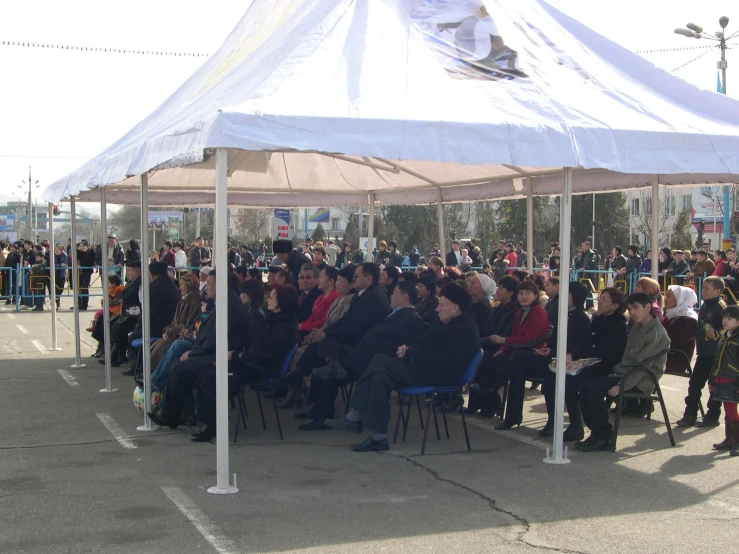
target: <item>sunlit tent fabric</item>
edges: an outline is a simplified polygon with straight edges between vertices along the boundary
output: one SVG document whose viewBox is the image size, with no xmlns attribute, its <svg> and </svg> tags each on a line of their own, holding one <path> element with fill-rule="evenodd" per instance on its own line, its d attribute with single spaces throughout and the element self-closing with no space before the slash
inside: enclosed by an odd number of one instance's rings
<svg viewBox="0 0 739 554">
<path fill-rule="evenodd" d="M 221 48 L 153 113 L 105 151 L 47 189 L 43 197 L 52 203 L 76 194 L 80 200 L 98 200 L 94 188 L 107 185 L 110 203 L 139 203 L 137 175 L 148 172 L 150 204 L 212 204 L 214 200 L 213 148 L 228 148 L 229 205 L 299 206 L 366 203 L 370 191 L 378 202 L 392 204 L 444 201 L 457 201 L 524 196 L 521 177 L 532 176 L 533 194 L 556 194 L 561 188 L 561 167 L 574 167 L 573 192 L 603 191 L 645 186 L 658 179 L 661 184 L 723 183 L 739 172 L 739 103 L 714 92 L 700 91 L 599 35 L 541 0 L 398 0 L 255 0 Z"/>
</svg>

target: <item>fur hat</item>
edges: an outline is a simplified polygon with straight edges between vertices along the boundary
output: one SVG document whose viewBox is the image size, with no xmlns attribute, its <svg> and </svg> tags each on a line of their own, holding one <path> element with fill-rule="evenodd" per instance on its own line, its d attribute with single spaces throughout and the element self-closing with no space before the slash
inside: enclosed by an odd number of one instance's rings
<svg viewBox="0 0 739 554">
<path fill-rule="evenodd" d="M 167 275 L 167 271 L 168 267 L 166 263 L 162 262 L 151 262 L 149 265 L 149 271 L 152 276 L 160 276 Z"/>
<path fill-rule="evenodd" d="M 273 240 L 273 245 L 272 249 L 274 254 L 290 253 L 294 249 L 291 241 L 284 239 L 279 239 L 274 241 Z"/>
<path fill-rule="evenodd" d="M 140 260 L 132 260 L 134 261 L 130 261 L 125 264 L 126 267 L 129 268 L 141 269 L 141 264 Z"/>
<path fill-rule="evenodd" d="M 455 283 L 450 283 L 444 286 L 443 286 L 439 294 L 440 297 L 445 297 L 451 302 L 457 305 L 463 313 L 467 311 L 472 302 L 472 298 L 468 291 L 467 291 Z"/>
</svg>

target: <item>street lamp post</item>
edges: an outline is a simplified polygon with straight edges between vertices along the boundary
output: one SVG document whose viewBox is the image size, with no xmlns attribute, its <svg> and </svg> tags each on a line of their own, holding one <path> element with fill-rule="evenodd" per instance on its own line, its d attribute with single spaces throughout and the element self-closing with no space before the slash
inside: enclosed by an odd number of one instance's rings
<svg viewBox="0 0 739 554">
<path fill-rule="evenodd" d="M 721 72 L 721 88 L 720 92 L 726 95 L 727 91 L 726 76 L 726 72 L 728 65 L 726 58 L 726 42 L 731 39 L 739 35 L 738 31 L 727 37 L 725 31 L 730 19 L 726 16 L 719 17 L 719 23 L 721 30 L 714 33 L 715 35 L 705 34 L 703 28 L 693 23 L 688 23 L 685 28 L 678 28 L 674 30 L 675 33 L 690 38 L 700 39 L 703 38 L 717 42 L 721 52 L 721 59 L 717 63 L 717 67 Z M 723 236 L 725 241 L 730 241 L 730 224 L 729 187 L 724 185 L 723 198 L 724 231 Z"/>
<path fill-rule="evenodd" d="M 23 183 L 28 185 L 27 213 L 26 230 L 27 228 L 27 238 L 30 240 L 34 240 L 34 235 L 32 231 L 32 219 L 33 213 L 32 192 L 34 188 L 38 189 L 39 187 L 37 179 L 34 184 L 32 180 L 31 166 L 29 166 L 29 171 L 28 182 L 22 181 Z M 19 188 L 22 188 L 19 184 Z M 32 185 L 36 185 L 35 187 Z"/>
</svg>

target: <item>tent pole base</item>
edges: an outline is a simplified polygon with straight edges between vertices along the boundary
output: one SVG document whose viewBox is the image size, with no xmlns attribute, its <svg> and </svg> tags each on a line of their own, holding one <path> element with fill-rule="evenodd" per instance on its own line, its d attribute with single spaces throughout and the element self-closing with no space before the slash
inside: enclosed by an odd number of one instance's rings
<svg viewBox="0 0 739 554">
<path fill-rule="evenodd" d="M 222 487 L 216 486 L 212 486 L 207 489 L 208 494 L 221 495 L 235 494 L 239 492 L 238 488 L 234 486 Z"/>
<path fill-rule="evenodd" d="M 109 393 L 118 392 L 118 389 L 102 389 L 98 392 L 103 393 Z"/>
</svg>

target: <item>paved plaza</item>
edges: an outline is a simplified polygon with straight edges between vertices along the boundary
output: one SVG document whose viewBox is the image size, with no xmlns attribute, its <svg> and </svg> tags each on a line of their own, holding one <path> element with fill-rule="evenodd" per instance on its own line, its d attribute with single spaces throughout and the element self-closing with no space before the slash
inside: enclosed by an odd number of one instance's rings
<svg viewBox="0 0 739 554">
<path fill-rule="evenodd" d="M 735 550 L 739 459 L 710 450 L 711 443 L 722 439 L 722 429 L 674 429 L 678 447 L 671 449 L 660 413 L 650 421 L 625 419 L 617 453 L 570 453 L 571 465 L 553 466 L 542 463 L 548 443 L 535 435 L 546 419 L 543 398 L 538 391 L 528 391 L 522 428 L 504 433 L 492 430 L 498 419 L 469 418 L 472 452 L 467 454 L 459 416 L 449 417 L 451 439 L 438 440 L 430 433 L 426 456 L 419 456 L 421 432 L 415 412 L 406 442 L 393 445 L 389 453 L 356 454 L 348 448 L 358 437 L 340 431 L 300 433 L 292 410 L 281 410 L 285 441 L 280 441 L 270 403 L 266 403 L 267 431 L 262 430 L 254 393 L 250 393 L 248 429 L 231 448 L 231 467 L 241 492 L 231 496 L 211 496 L 205 490 L 215 483 L 216 445 L 190 443 L 191 428 L 165 429 L 145 434 L 136 432 L 144 417 L 132 406 L 133 381 L 114 370 L 113 381 L 118 392 L 103 395 L 104 369 L 90 356 L 94 344 L 85 336 L 82 346 L 85 368 L 73 369 L 73 316 L 66 298 L 58 318 L 60 352 L 51 352 L 51 314 L 0 311 L 0 421 L 0 553 L 61 553 L 328 552 L 519 552 L 658 553 L 731 552 Z M 667 375 L 661 380 L 673 423 L 681 414 L 687 379 Z M 92 314 L 88 312 L 80 320 L 83 330 Z"/>
</svg>

